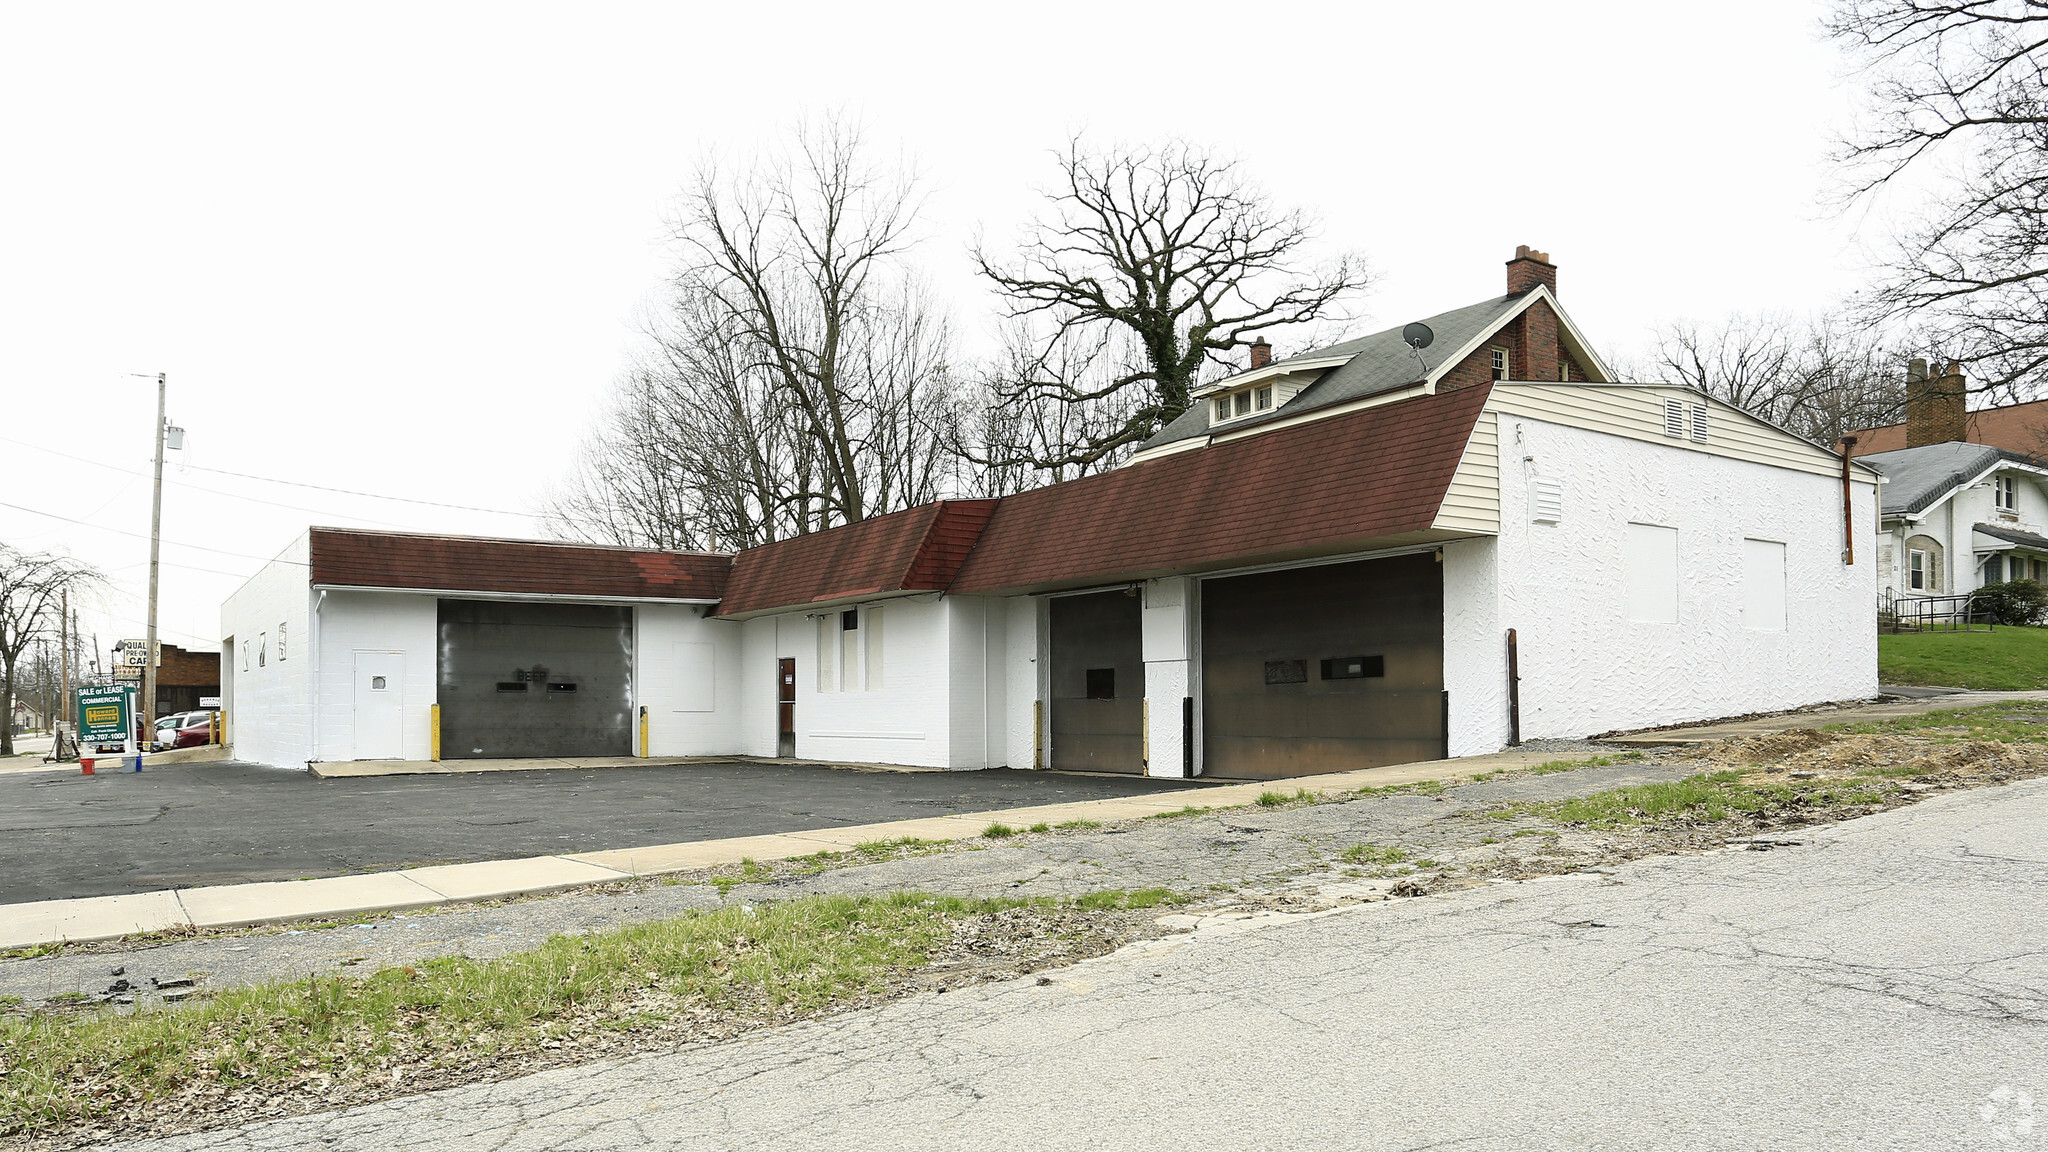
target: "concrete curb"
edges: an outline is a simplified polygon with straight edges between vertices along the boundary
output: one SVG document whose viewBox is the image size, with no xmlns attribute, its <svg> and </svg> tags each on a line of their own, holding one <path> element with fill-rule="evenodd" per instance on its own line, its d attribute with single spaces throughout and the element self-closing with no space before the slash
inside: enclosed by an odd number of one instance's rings
<svg viewBox="0 0 2048 1152">
<path fill-rule="evenodd" d="M 1465 777 L 1533 766 L 1558 757 L 1522 748 L 1489 755 L 1406 764 L 1274 781 L 1200 786 L 1168 792 L 773 834 L 303 880 L 215 886 L 0 906 L 0 949 L 113 939 L 136 934 L 187 928 L 209 929 L 349 916 L 482 899 L 499 898 L 757 860 L 778 860 L 853 848 L 862 843 L 905 838 L 950 842 L 978 837 L 993 822 L 1017 828 L 1082 820 L 1111 823 L 1194 807 L 1221 808 L 1253 804 L 1263 792 L 1329 794 Z M 2048 700 L 2048 692 L 1954 694 L 1935 700 L 1867 705 L 1615 738 L 1610 743 L 1665 746 L 2019 700 Z"/>
</svg>

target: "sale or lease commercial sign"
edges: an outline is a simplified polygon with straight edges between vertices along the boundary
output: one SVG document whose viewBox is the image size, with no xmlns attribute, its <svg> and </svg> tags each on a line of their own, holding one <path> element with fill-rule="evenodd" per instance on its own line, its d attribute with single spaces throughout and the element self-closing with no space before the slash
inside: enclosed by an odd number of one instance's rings
<svg viewBox="0 0 2048 1152">
<path fill-rule="evenodd" d="M 82 742 L 124 740 L 129 736 L 130 718 L 133 708 L 134 690 L 131 685 L 113 685 L 83 686 L 77 689 L 77 715 L 79 719 L 79 736 Z"/>
</svg>

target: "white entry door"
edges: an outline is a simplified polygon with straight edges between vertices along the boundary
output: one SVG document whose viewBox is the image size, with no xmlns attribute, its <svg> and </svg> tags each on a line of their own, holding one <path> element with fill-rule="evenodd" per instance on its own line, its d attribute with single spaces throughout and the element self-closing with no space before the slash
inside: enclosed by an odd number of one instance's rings
<svg viewBox="0 0 2048 1152">
<path fill-rule="evenodd" d="M 354 657 L 353 738 L 353 760 L 402 759 L 402 726 L 406 654 L 401 652 L 355 651 Z"/>
</svg>

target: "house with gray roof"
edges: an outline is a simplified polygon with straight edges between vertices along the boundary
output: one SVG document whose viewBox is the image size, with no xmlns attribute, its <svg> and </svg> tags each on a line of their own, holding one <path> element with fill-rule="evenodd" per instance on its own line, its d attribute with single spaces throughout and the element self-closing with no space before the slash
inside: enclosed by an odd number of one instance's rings
<svg viewBox="0 0 2048 1152">
<path fill-rule="evenodd" d="M 1412 323 L 1274 360 L 1265 344 L 1254 344 L 1248 369 L 1197 388 L 1194 405 L 1140 446 L 1131 463 L 1253 435 L 1305 419 L 1317 419 L 1492 381 L 1609 383 L 1612 375 L 1557 301 L 1557 270 L 1546 254 L 1522 244 L 1508 266 L 1507 293 L 1422 319 L 1429 343 L 1418 349 L 1403 339 Z"/>
<path fill-rule="evenodd" d="M 1883 474 L 1881 518 L 1876 538 L 1879 592 L 1893 598 L 1921 598 L 1968 594 L 1988 584 L 2015 579 L 2048 580 L 2048 467 L 2036 458 L 1984 444 L 1950 440 L 1857 457 L 1857 461 Z"/>
</svg>

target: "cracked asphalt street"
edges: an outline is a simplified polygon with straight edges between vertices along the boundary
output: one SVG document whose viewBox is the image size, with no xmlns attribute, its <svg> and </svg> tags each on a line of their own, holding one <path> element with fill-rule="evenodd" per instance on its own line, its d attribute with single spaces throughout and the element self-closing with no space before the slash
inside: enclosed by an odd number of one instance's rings
<svg viewBox="0 0 2048 1152">
<path fill-rule="evenodd" d="M 1607 870 L 1308 913 L 1207 916 L 1189 931 L 1036 977 L 928 995 L 733 1040 L 126 1148 L 152 1151 L 435 1148 L 441 1152 L 559 1149 L 1422 1149 L 1941 1149 L 2048 1145 L 2048 1037 L 2048 924 L 2039 895 L 2048 879 L 2048 779 L 1951 793 L 1857 821 L 1799 831 L 1797 847 L 1644 858 Z"/>
</svg>

